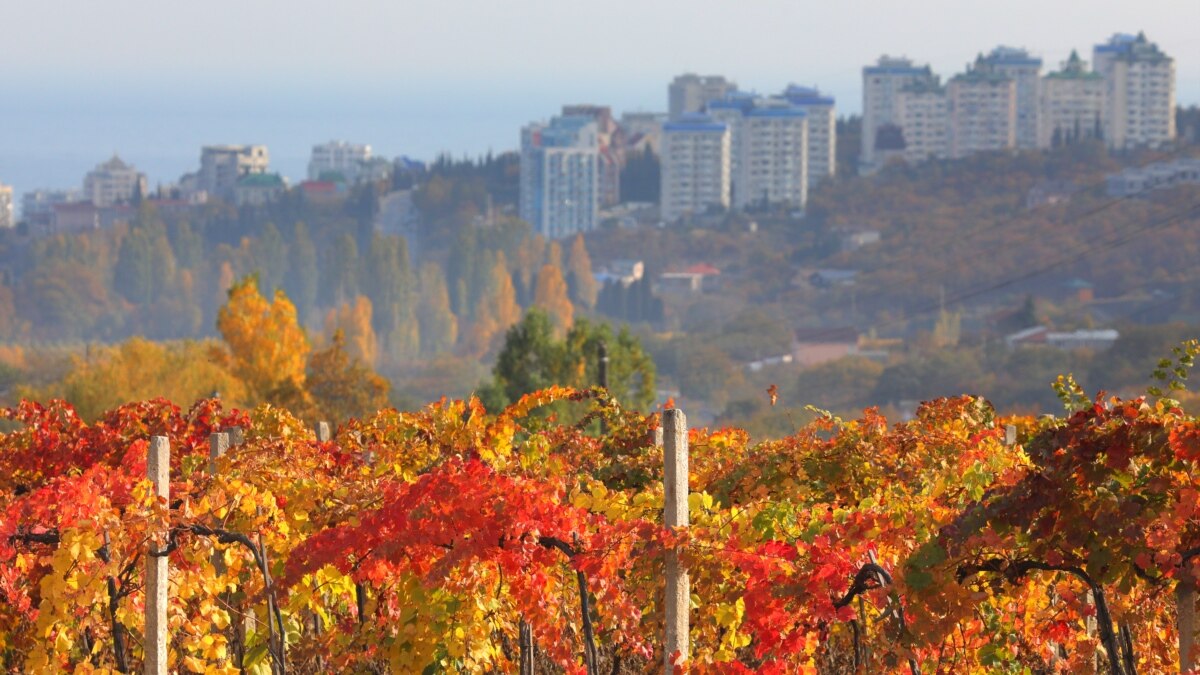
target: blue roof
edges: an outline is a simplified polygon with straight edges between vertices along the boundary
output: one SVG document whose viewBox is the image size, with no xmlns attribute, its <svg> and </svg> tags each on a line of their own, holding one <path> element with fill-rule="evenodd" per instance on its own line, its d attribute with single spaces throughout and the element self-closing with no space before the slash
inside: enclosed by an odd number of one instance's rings
<svg viewBox="0 0 1200 675">
<path fill-rule="evenodd" d="M 863 75 L 921 75 L 929 71 L 927 67 L 903 66 L 865 66 L 863 69 Z"/>
<path fill-rule="evenodd" d="M 792 84 L 788 86 L 784 91 L 783 96 L 795 105 L 834 105 L 835 101 L 833 97 L 829 96 L 822 96 L 818 88 L 801 86 Z"/>
<path fill-rule="evenodd" d="M 727 130 L 727 126 L 723 123 L 711 121 L 704 122 L 676 121 L 664 124 L 663 129 L 664 133 L 671 132 L 704 132 L 723 133 Z"/>
<path fill-rule="evenodd" d="M 806 117 L 807 113 L 803 110 L 793 107 L 780 108 L 778 107 L 764 107 L 762 108 L 756 108 L 749 110 L 746 114 L 751 117 Z"/>
</svg>

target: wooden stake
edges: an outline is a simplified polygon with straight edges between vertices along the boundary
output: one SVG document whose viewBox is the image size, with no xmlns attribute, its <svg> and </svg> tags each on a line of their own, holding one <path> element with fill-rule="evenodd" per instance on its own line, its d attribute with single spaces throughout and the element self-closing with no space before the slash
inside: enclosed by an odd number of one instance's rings
<svg viewBox="0 0 1200 675">
<path fill-rule="evenodd" d="M 669 528 L 686 528 L 689 524 L 689 485 L 688 434 L 686 417 L 680 409 L 671 409 L 663 412 L 664 486 L 664 525 Z M 690 582 L 687 570 L 676 551 L 670 550 L 666 552 L 666 563 L 664 673 L 674 673 L 673 655 L 678 651 L 680 663 L 686 662 L 689 655 L 689 632 Z"/>
<path fill-rule="evenodd" d="M 168 556 L 148 555 L 145 586 L 146 599 L 145 604 L 146 617 L 144 674 L 149 675 L 166 675 L 168 659 L 167 618 L 168 588 Z M 147 470 L 148 478 L 153 482 L 156 497 L 169 503 L 169 481 L 170 455 L 168 438 L 163 436 L 153 436 L 149 447 Z M 164 549 L 167 543 L 166 533 L 162 533 L 151 544 L 152 549 Z"/>
</svg>

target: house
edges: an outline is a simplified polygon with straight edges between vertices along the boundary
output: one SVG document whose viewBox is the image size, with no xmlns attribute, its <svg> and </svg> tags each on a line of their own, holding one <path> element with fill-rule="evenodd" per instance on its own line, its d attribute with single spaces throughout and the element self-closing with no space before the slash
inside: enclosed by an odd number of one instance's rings
<svg viewBox="0 0 1200 675">
<path fill-rule="evenodd" d="M 859 230 L 845 233 L 842 237 L 842 250 L 848 252 L 854 251 L 866 246 L 879 243 L 881 239 L 881 235 L 879 231 L 875 230 Z"/>
<path fill-rule="evenodd" d="M 602 286 L 610 282 L 617 283 L 626 288 L 643 278 L 645 270 L 644 260 L 618 259 L 609 263 L 607 267 L 593 274 L 596 281 Z"/>
<path fill-rule="evenodd" d="M 795 339 L 793 349 L 794 362 L 807 367 L 857 354 L 859 342 L 858 331 L 852 327 L 819 328 L 805 327 L 795 329 Z"/>
<path fill-rule="evenodd" d="M 848 286 L 856 284 L 857 271 L 848 269 L 819 269 L 811 274 L 808 278 L 808 282 L 814 287 L 824 289 L 830 288 L 836 286 Z"/>
<path fill-rule="evenodd" d="M 1114 329 L 1106 329 L 1094 330 L 1082 329 L 1069 332 L 1060 332 L 1050 331 L 1046 326 L 1034 326 L 1006 336 L 1004 341 L 1010 350 L 1030 346 L 1046 346 L 1065 351 L 1071 351 L 1085 349 L 1095 351 L 1104 351 L 1111 347 L 1119 337 L 1119 332 Z"/>
</svg>

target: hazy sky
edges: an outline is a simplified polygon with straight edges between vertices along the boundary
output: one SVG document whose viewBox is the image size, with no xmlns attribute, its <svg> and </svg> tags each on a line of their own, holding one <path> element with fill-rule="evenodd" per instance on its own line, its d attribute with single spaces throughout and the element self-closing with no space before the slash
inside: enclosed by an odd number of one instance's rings
<svg viewBox="0 0 1200 675">
<path fill-rule="evenodd" d="M 208 0 L 189 2 L 150 0 L 6 0 L 0 58 L 10 77 L 78 80 L 213 83 L 227 78 L 249 82 L 315 85 L 338 82 L 397 88 L 417 80 L 425 91 L 435 82 L 445 87 L 476 86 L 503 91 L 514 83 L 533 88 L 593 82 L 604 93 L 626 82 L 633 91 L 661 85 L 672 75 L 687 70 L 728 74 L 745 86 L 774 89 L 788 80 L 813 81 L 837 92 L 847 108 L 858 108 L 855 81 L 861 65 L 882 53 L 907 54 L 947 74 L 962 67 L 975 53 L 1000 43 L 1027 47 L 1055 65 L 1074 47 L 1089 53 L 1091 45 L 1113 32 L 1143 30 L 1177 61 L 1180 88 L 1192 102 L 1200 97 L 1200 3 L 1195 0 L 898 0 L 819 2 L 800 0 L 610 0 L 606 2 L 567 0 L 378 0 Z M 663 100 L 647 100 L 645 106 L 663 107 Z"/>
<path fill-rule="evenodd" d="M 815 2 L 804 0 L 380 0 L 3 0 L 3 37 L 0 41 L 0 180 L 24 188 L 77 183 L 84 172 L 116 150 L 150 174 L 151 182 L 170 181 L 195 166 L 201 143 L 260 142 L 270 145 L 273 165 L 292 178 L 301 177 L 311 144 L 332 138 L 372 143 L 379 154 L 430 158 L 440 150 L 473 154 L 516 147 L 520 124 L 552 115 L 562 103 L 601 103 L 620 110 L 665 110 L 667 82 L 686 71 L 727 75 L 744 88 L 774 93 L 790 82 L 814 84 L 837 97 L 840 113 L 861 109 L 861 67 L 882 54 L 907 55 L 948 78 L 979 53 L 1000 44 L 1029 48 L 1053 70 L 1075 47 L 1089 60 L 1092 46 L 1115 32 L 1144 31 L 1176 60 L 1180 103 L 1200 104 L 1200 0 L 850 0 Z"/>
</svg>

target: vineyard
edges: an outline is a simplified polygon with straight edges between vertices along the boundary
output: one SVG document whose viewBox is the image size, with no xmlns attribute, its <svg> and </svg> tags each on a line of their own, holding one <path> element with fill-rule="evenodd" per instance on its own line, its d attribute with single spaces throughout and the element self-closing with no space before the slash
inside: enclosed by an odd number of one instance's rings
<svg viewBox="0 0 1200 675">
<path fill-rule="evenodd" d="M 853 421 L 824 415 L 786 438 L 754 443 L 740 429 L 684 429 L 683 415 L 669 410 L 646 415 L 623 408 L 602 390 L 546 389 L 490 416 L 476 400 L 435 402 L 418 412 L 385 411 L 329 429 L 265 404 L 252 411 L 226 410 L 213 398 L 184 410 L 162 399 L 124 405 L 88 425 L 65 402 L 25 403 L 4 413 L 13 430 L 0 437 L 0 658 L 8 672 L 416 673 L 420 672 L 629 673 L 652 671 L 806 673 L 1176 672 L 1194 660 L 1196 556 L 1200 551 L 1200 424 L 1161 391 L 1130 401 L 1099 394 L 1093 401 L 1065 379 L 1058 384 L 1068 411 L 1060 417 L 1000 419 L 984 399 L 966 397 L 926 402 L 911 422 L 891 423 L 870 409 Z M 1186 350 L 1162 373 L 1176 387 L 1192 358 Z M 671 474 L 682 467 L 683 492 L 671 495 Z M 685 453 L 675 465 L 663 452 Z"/>
</svg>

